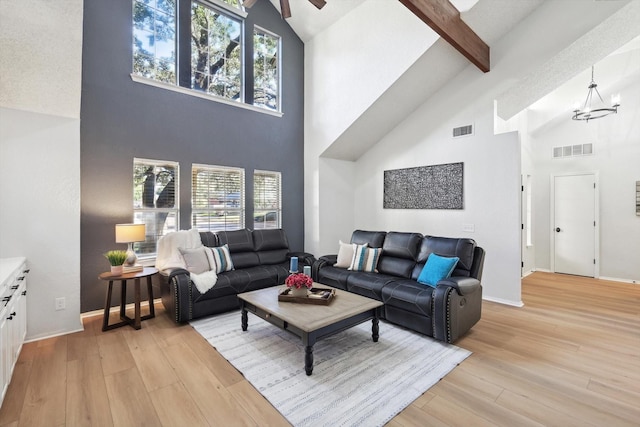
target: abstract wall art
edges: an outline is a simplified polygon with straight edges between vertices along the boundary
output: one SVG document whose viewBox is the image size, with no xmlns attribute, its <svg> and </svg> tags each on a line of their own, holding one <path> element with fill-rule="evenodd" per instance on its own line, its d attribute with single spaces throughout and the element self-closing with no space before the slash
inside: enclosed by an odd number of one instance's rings
<svg viewBox="0 0 640 427">
<path fill-rule="evenodd" d="M 463 179 L 464 163 L 455 163 L 408 168 L 384 171 L 384 185 L 383 208 L 390 209 L 464 209 L 463 188 Z"/>
</svg>

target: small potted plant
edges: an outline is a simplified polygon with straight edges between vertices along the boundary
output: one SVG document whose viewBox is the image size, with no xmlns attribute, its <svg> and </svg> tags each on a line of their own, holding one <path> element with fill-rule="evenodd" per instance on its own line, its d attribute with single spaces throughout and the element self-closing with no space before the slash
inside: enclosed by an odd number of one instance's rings
<svg viewBox="0 0 640 427">
<path fill-rule="evenodd" d="M 307 275 L 303 273 L 293 273 L 286 278 L 285 281 L 286 286 L 290 288 L 290 295 L 298 297 L 306 297 L 309 289 L 313 286 L 313 282 L 312 278 Z"/>
<path fill-rule="evenodd" d="M 111 266 L 111 275 L 118 275 L 122 274 L 123 270 L 123 265 L 127 257 L 127 252 L 123 250 L 111 250 L 104 254 Z"/>
</svg>

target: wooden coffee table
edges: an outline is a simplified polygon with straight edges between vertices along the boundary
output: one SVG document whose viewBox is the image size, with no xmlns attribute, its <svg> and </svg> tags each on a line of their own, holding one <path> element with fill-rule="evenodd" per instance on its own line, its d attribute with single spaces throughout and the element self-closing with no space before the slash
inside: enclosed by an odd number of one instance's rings
<svg viewBox="0 0 640 427">
<path fill-rule="evenodd" d="M 372 338 L 374 342 L 378 341 L 379 331 L 378 308 L 383 305 L 381 302 L 342 290 L 336 289 L 336 295 L 328 306 L 278 301 L 278 295 L 286 286 L 278 286 L 239 294 L 242 330 L 246 331 L 248 327 L 248 311 L 268 322 L 301 338 L 305 348 L 305 371 L 307 375 L 311 375 L 313 370 L 313 346 L 319 340 L 355 326 L 368 320 L 372 320 Z M 314 287 L 333 289 L 329 286 L 314 283 Z"/>
</svg>

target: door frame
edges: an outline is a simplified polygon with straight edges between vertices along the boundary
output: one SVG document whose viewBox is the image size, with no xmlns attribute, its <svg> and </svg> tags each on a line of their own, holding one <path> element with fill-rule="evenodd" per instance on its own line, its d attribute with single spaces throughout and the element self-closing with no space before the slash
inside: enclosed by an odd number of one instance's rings
<svg viewBox="0 0 640 427">
<path fill-rule="evenodd" d="M 550 238 L 550 270 L 555 273 L 555 236 L 556 234 L 554 229 L 555 225 L 555 181 L 556 177 L 578 176 L 585 175 L 593 175 L 595 184 L 594 203 L 594 216 L 595 220 L 594 235 L 594 249 L 595 255 L 594 278 L 599 278 L 600 260 L 600 231 L 599 198 L 599 171 L 594 171 L 552 173 L 550 179 L 550 222 L 549 226 Z"/>
</svg>

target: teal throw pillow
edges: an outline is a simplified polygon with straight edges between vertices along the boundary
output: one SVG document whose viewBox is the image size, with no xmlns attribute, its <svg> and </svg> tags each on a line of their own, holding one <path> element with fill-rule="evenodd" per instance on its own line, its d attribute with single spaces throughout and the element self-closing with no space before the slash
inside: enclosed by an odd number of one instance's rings
<svg viewBox="0 0 640 427">
<path fill-rule="evenodd" d="M 425 265 L 418 278 L 418 282 L 430 286 L 435 287 L 439 281 L 445 278 L 450 277 L 459 259 L 458 257 L 445 257 L 439 256 L 432 252 L 428 257 Z"/>
</svg>

